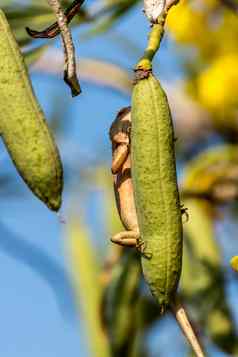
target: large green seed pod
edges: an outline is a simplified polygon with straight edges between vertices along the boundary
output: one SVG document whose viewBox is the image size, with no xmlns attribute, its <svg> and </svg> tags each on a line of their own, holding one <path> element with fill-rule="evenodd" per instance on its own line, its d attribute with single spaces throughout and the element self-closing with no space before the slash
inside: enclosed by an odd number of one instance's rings
<svg viewBox="0 0 238 357">
<path fill-rule="evenodd" d="M 167 98 L 159 82 L 150 72 L 147 77 L 138 81 L 133 90 L 132 101 L 132 131 L 131 144 L 132 166 L 132 175 L 138 220 L 144 254 L 142 254 L 142 266 L 145 278 L 154 296 L 158 301 L 163 312 L 170 303 L 176 291 L 181 272 L 182 256 L 182 226 L 180 204 L 177 185 L 174 149 L 174 137 L 171 116 Z"/>
<path fill-rule="evenodd" d="M 51 210 L 59 210 L 61 203 L 61 195 L 63 183 L 62 176 L 62 167 L 58 151 L 49 130 L 43 114 L 37 101 L 32 88 L 24 62 L 16 41 L 3 12 L 0 9 L 0 132 L 11 158 L 20 174 L 33 193 L 41 199 Z"/>
</svg>

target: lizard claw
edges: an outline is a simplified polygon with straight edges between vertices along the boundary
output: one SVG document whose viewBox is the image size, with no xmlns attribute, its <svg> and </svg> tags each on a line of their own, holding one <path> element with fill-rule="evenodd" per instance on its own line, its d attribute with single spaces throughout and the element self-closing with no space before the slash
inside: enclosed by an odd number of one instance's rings
<svg viewBox="0 0 238 357">
<path fill-rule="evenodd" d="M 152 257 L 152 253 L 146 251 L 146 244 L 143 240 L 139 238 L 137 241 L 136 246 L 136 248 L 140 253 L 142 255 L 147 259 L 151 259 Z"/>
<path fill-rule="evenodd" d="M 189 219 L 188 208 L 184 207 L 184 205 L 180 205 L 181 212 L 182 216 L 185 215 L 185 221 L 182 223 L 187 223 Z"/>
</svg>

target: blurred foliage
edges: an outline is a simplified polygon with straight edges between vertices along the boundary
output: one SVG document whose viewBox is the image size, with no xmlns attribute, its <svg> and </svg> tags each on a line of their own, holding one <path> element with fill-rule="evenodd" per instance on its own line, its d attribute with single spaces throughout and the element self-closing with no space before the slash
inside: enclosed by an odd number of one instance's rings
<svg viewBox="0 0 238 357">
<path fill-rule="evenodd" d="M 183 260 L 183 271 L 181 281 L 181 292 L 188 306 L 192 306 L 194 313 L 194 320 L 200 329 L 202 325 L 202 333 L 210 337 L 212 342 L 218 346 L 223 351 L 236 356 L 238 352 L 238 336 L 235 331 L 235 326 L 226 296 L 225 285 L 225 276 L 222 267 L 222 261 L 220 251 L 215 238 L 214 224 L 200 203 L 194 199 L 185 200 L 185 205 L 189 208 L 190 218 L 185 227 L 185 240 Z"/>
<path fill-rule="evenodd" d="M 100 286 L 99 275 L 99 265 L 97 265 L 96 251 L 90 243 L 90 238 L 86 230 L 74 219 L 69 225 L 69 229 L 67 243 L 67 248 L 71 266 L 72 279 L 76 294 L 76 298 L 80 301 L 80 307 L 83 313 L 83 317 L 88 333 L 88 346 L 93 356 L 109 356 L 109 345 L 105 334 L 101 327 L 101 322 L 102 318 L 100 317 L 102 294 L 102 287 Z"/>
<path fill-rule="evenodd" d="M 189 197 L 196 197 L 202 199 L 206 202 L 207 208 L 210 207 L 210 213 L 216 209 L 214 204 L 221 203 L 228 203 L 238 198 L 238 145 L 218 145 L 203 151 L 187 164 L 184 177 L 182 194 L 184 198 Z"/>
<path fill-rule="evenodd" d="M 111 280 L 105 292 L 105 298 L 104 302 L 105 310 L 105 317 L 108 333 L 110 337 L 112 355 L 114 356 L 131 355 L 137 330 L 136 315 L 136 308 L 138 303 L 139 293 L 139 282 L 141 274 L 139 260 L 135 252 L 130 252 L 130 254 L 123 256 L 119 262 L 114 267 L 111 273 Z"/>
<path fill-rule="evenodd" d="M 226 285 L 233 283 L 237 287 L 237 274 L 232 275 L 229 282 L 231 268 L 223 258 L 224 245 L 221 244 L 221 233 L 215 228 L 227 220 L 234 222 L 237 237 L 238 161 L 238 6 L 237 0 L 181 0 L 179 4 L 171 10 L 168 16 L 167 27 L 169 38 L 176 44 L 175 59 L 182 62 L 184 78 L 179 89 L 184 91 L 183 98 L 170 97 L 177 128 L 177 118 L 184 117 L 179 129 L 177 155 L 181 177 L 181 197 L 184 205 L 188 208 L 189 220 L 184 226 L 184 252 L 182 277 L 180 287 L 180 294 L 184 304 L 189 310 L 195 326 L 208 347 L 212 345 L 227 355 L 238 356 L 238 335 Z M 151 355 L 148 345 L 148 334 L 163 323 L 164 318 L 160 318 L 157 307 L 146 290 L 141 276 L 137 253 L 104 243 L 104 254 L 94 247 L 85 222 L 80 221 L 74 212 L 68 226 L 65 242 L 71 276 L 77 302 L 83 318 L 91 356 L 106 356 L 145 357 Z M 31 41 L 25 30 L 26 25 L 40 31 L 55 21 L 54 17 L 46 1 L 31 0 L 22 5 L 21 1 L 1 0 L 1 8 L 5 11 L 19 43 L 22 46 L 28 66 L 36 62 L 36 69 L 55 74 L 61 71 L 53 61 L 55 53 L 59 59 L 59 52 L 55 52 L 44 61 L 44 54 L 54 41 Z M 88 25 L 82 35 L 84 39 L 109 31 L 138 4 L 143 5 L 137 0 L 102 0 L 93 2 L 86 2 L 72 23 L 72 27 Z M 97 161 L 90 170 L 79 171 L 81 179 L 79 193 L 83 197 L 84 191 L 92 188 L 103 191 L 105 224 L 108 235 L 112 235 L 120 229 L 120 223 L 116 212 L 109 166 Z M 129 94 L 131 89 L 131 80 L 127 72 L 116 65 L 92 59 L 85 59 L 78 63 L 82 77 L 98 85 L 109 86 L 115 90 Z M 7 176 L 1 176 L 1 188 L 10 186 Z M 122 54 L 126 55 L 129 47 L 134 50 L 137 46 L 128 42 Z M 231 260 L 232 269 L 237 270 L 237 256 Z M 42 276 L 42 267 L 32 266 Z M 71 1 L 61 1 L 66 8 Z M 43 271 L 44 278 L 53 285 L 52 280 L 45 276 Z M 189 142 L 180 139 L 193 137 Z M 228 246 L 231 237 L 226 236 Z M 116 43 L 120 46 L 119 34 Z M 125 44 L 125 38 L 120 40 Z"/>
</svg>

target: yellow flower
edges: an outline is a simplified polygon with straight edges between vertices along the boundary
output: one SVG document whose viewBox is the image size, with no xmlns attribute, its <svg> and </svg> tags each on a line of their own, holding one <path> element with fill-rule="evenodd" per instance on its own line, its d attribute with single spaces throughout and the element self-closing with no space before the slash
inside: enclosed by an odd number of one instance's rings
<svg viewBox="0 0 238 357">
<path fill-rule="evenodd" d="M 201 102 L 206 108 L 212 111 L 222 111 L 230 109 L 238 104 L 238 95 L 237 97 L 238 89 L 238 53 L 230 53 L 232 54 L 227 54 L 216 59 L 213 62 L 210 66 L 199 75 L 197 83 L 198 83 L 198 95 Z"/>
<path fill-rule="evenodd" d="M 230 261 L 231 267 L 234 269 L 232 270 L 238 271 L 238 256 L 234 256 Z"/>
<path fill-rule="evenodd" d="M 237 16 L 233 13 L 227 10 L 223 12 L 223 17 L 218 27 L 214 29 L 214 41 L 216 44 L 217 50 L 218 50 L 220 54 L 224 54 L 238 52 L 238 44 L 237 40 L 238 34 L 238 25 Z"/>
<path fill-rule="evenodd" d="M 196 45 L 199 42 L 203 42 L 207 37 L 207 31 L 208 31 L 206 22 L 206 15 L 200 11 L 194 9 L 190 7 L 187 3 L 181 2 L 169 11 L 167 21 L 167 25 L 172 34 L 176 41 L 185 44 L 192 44 Z"/>
</svg>

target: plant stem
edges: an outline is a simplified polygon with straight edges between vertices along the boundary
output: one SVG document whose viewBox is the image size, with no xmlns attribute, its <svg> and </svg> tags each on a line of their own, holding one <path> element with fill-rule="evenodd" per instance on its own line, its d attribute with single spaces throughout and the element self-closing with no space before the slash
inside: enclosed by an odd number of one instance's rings
<svg viewBox="0 0 238 357">
<path fill-rule="evenodd" d="M 152 70 L 152 61 L 160 46 L 161 41 L 164 33 L 164 25 L 167 13 L 163 13 L 158 17 L 157 22 L 158 23 L 153 24 L 152 27 L 151 31 L 149 34 L 148 43 L 143 55 L 137 64 L 135 68 L 135 70 L 146 70 L 144 71 Z"/>
<path fill-rule="evenodd" d="M 178 300 L 171 304 L 171 309 L 182 331 L 193 349 L 194 352 L 197 357 L 205 357 L 205 355 L 203 351 L 200 343 L 197 337 L 189 320 L 186 312 L 184 308 Z"/>
</svg>

